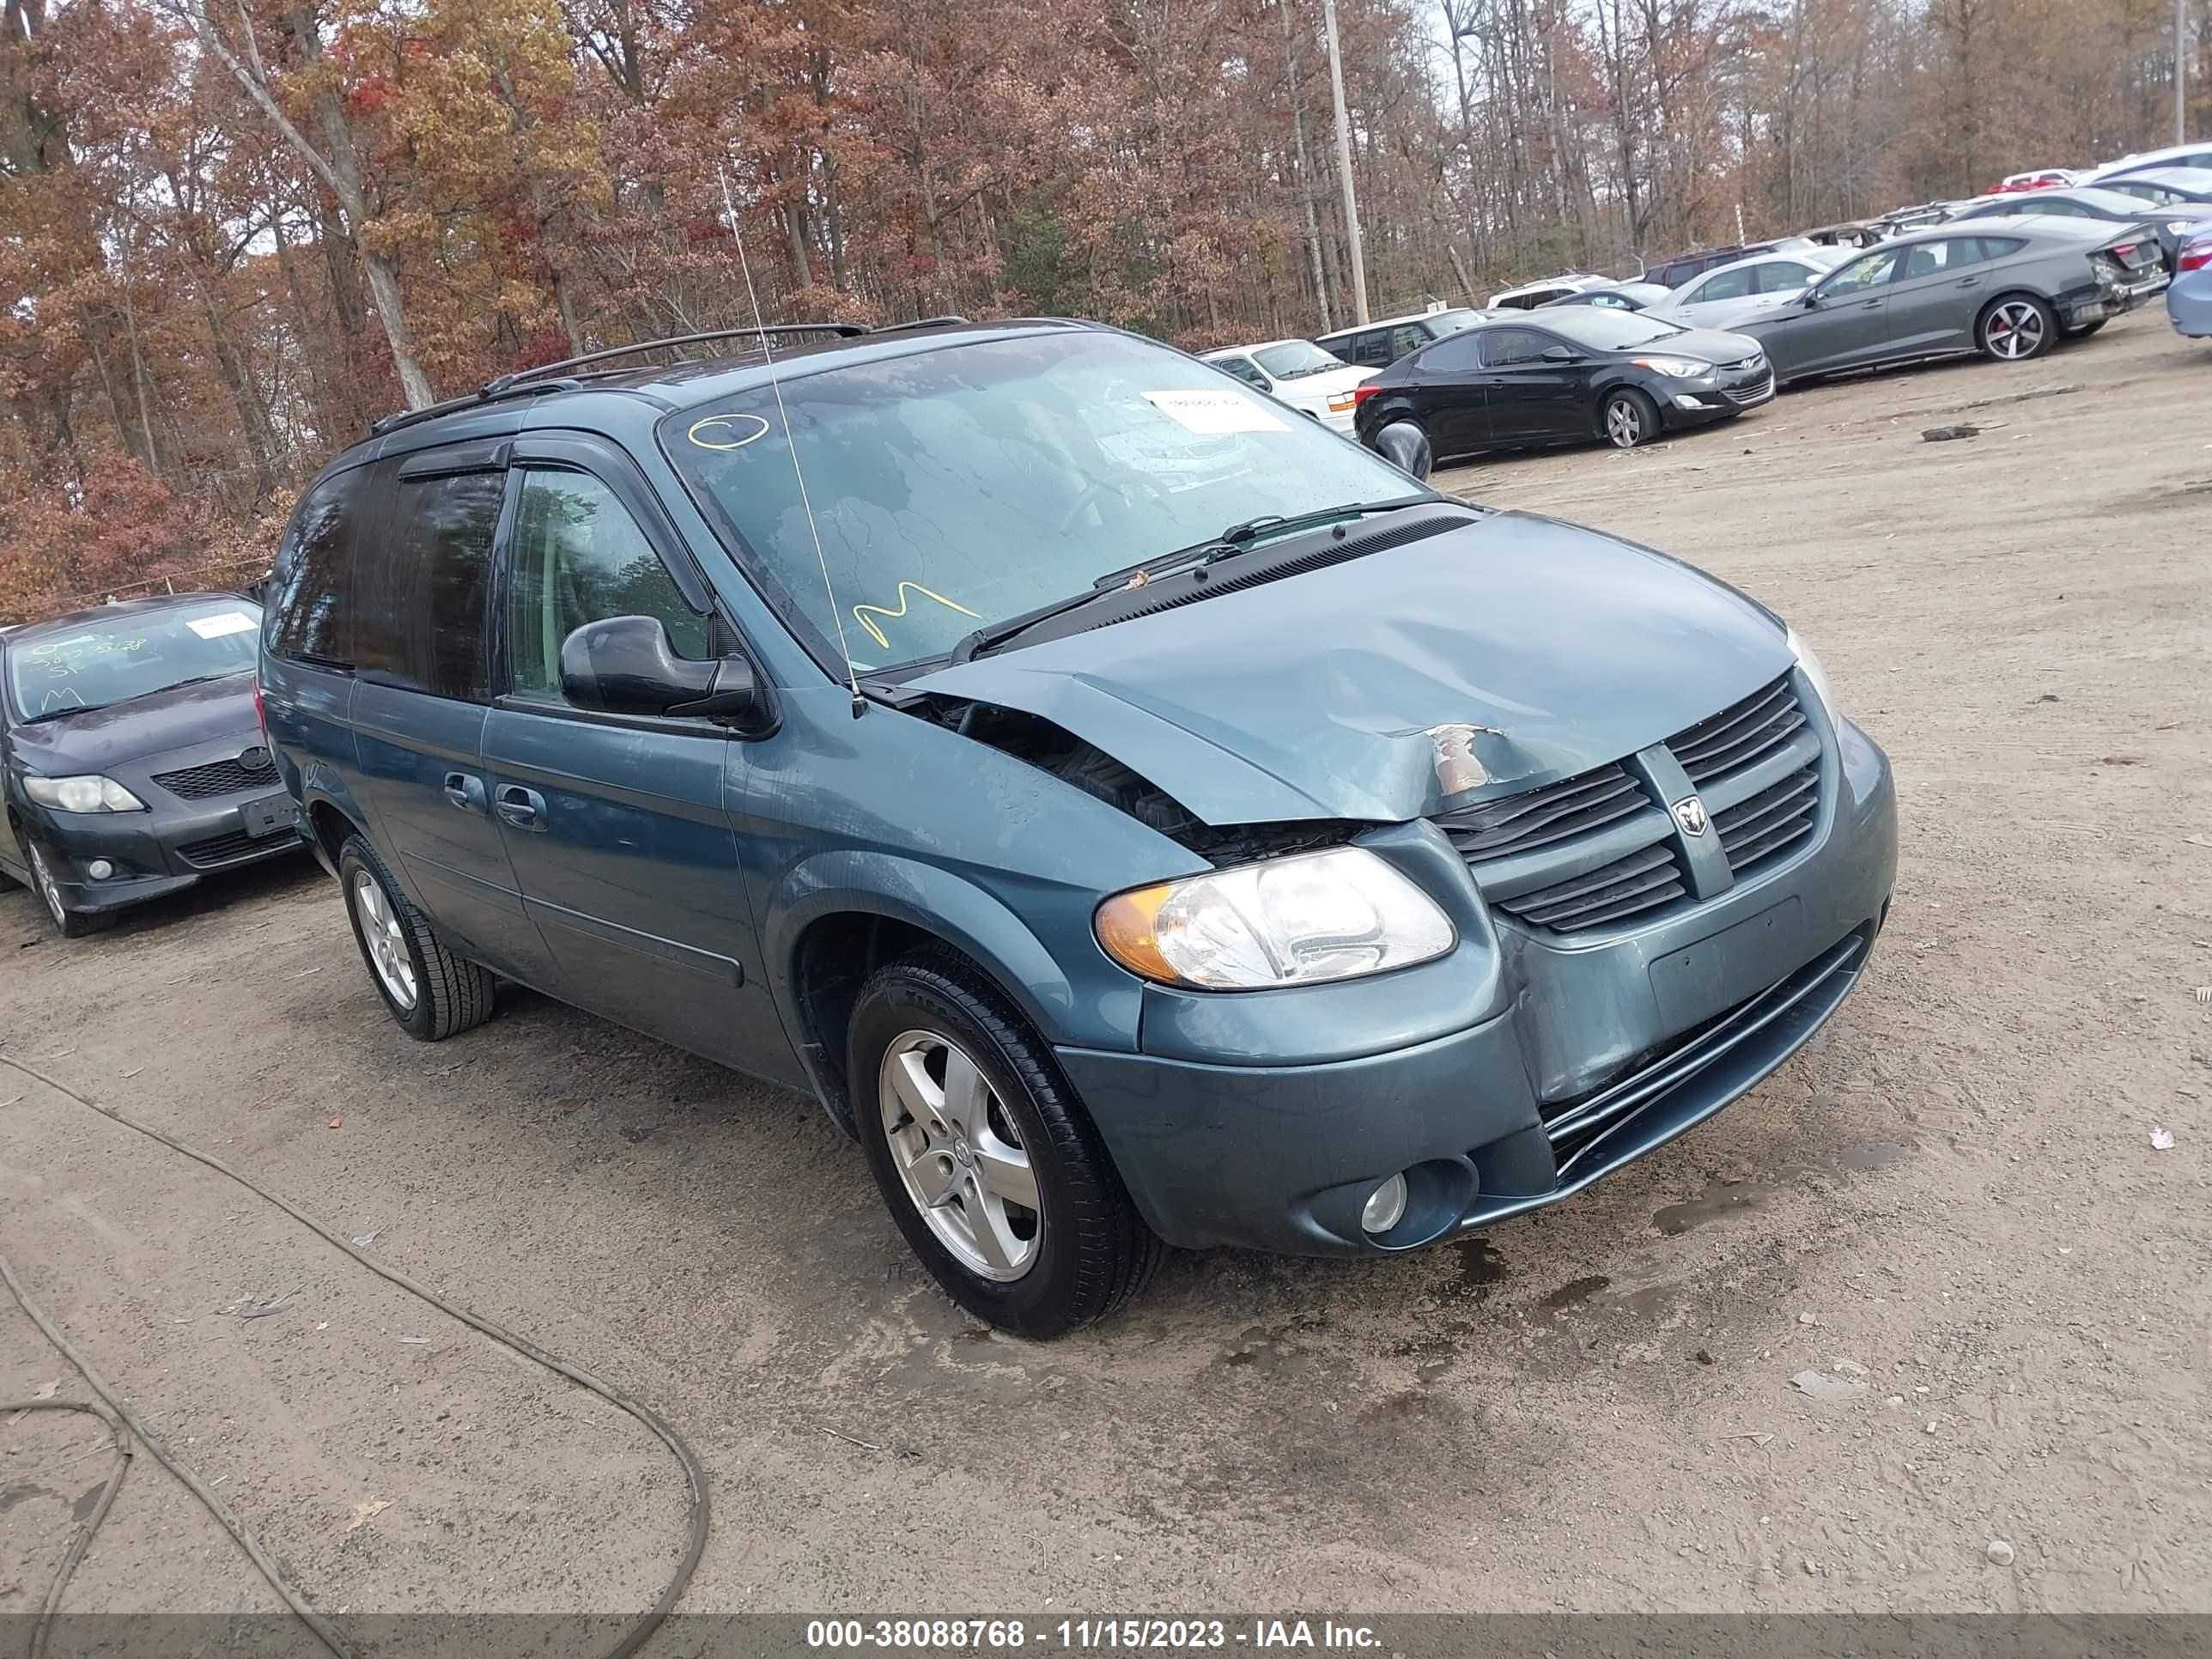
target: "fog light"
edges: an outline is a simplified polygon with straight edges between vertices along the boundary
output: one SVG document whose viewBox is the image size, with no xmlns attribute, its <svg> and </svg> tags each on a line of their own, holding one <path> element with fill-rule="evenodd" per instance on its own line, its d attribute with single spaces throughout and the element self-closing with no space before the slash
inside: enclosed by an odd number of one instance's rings
<svg viewBox="0 0 2212 1659">
<path fill-rule="evenodd" d="M 113 866 L 110 861 L 102 859 L 91 860 L 86 866 L 87 876 L 94 880 L 104 880 L 113 875 Z"/>
<path fill-rule="evenodd" d="M 1701 409 L 1705 406 L 1698 397 L 1686 393 L 1676 393 L 1674 398 L 1679 408 L 1689 410 L 1694 410 Z"/>
<path fill-rule="evenodd" d="M 1394 1174 L 1374 1189 L 1366 1200 L 1361 1216 L 1362 1228 L 1370 1235 L 1379 1235 L 1388 1231 L 1401 1220 L 1406 1212 L 1407 1195 L 1407 1183 L 1403 1174 Z"/>
</svg>

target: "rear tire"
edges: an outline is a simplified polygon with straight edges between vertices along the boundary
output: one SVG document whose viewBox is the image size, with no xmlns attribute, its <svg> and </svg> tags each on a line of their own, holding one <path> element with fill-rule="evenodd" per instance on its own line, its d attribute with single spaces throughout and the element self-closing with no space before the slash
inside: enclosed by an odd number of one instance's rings
<svg viewBox="0 0 2212 1659">
<path fill-rule="evenodd" d="M 1999 362 L 2027 362 L 2040 356 L 2050 349 L 2059 334 L 2055 313 L 2046 302 L 2033 295 L 2017 293 L 2001 296 L 1984 308 L 1977 322 L 1976 342 L 1984 356 Z"/>
<path fill-rule="evenodd" d="M 1037 1034 L 976 969 L 951 953 L 933 951 L 882 967 L 860 991 L 848 1031 L 847 1074 L 857 1128 L 872 1174 L 902 1234 L 934 1279 L 962 1308 L 994 1325 L 1029 1338 L 1053 1338 L 1107 1316 L 1151 1282 L 1166 1249 L 1139 1218 L 1097 1133 Z"/>
<path fill-rule="evenodd" d="M 1600 406 L 1598 426 L 1600 433 L 1610 445 L 1620 449 L 1632 449 L 1652 440 L 1660 434 L 1660 415 L 1656 405 L 1650 397 L 1639 390 L 1632 387 L 1618 389 L 1608 394 Z"/>
<path fill-rule="evenodd" d="M 32 887 L 48 918 L 64 939 L 82 938 L 107 929 L 115 921 L 115 911 L 82 912 L 67 909 L 46 856 L 36 842 L 27 840 L 24 843 L 33 878 Z"/>
<path fill-rule="evenodd" d="M 488 969 L 451 951 L 441 942 L 428 920 L 414 908 L 368 842 L 358 834 L 349 836 L 340 849 L 337 869 L 355 936 L 373 984 L 397 1023 L 410 1036 L 422 1041 L 440 1041 L 483 1023 L 494 1012 L 495 979 Z"/>
</svg>

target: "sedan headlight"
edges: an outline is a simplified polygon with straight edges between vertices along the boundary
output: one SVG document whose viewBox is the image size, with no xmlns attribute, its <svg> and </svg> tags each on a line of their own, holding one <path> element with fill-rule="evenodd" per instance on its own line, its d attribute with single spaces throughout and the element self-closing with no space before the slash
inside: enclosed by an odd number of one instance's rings
<svg viewBox="0 0 2212 1659">
<path fill-rule="evenodd" d="M 60 777 L 27 775 L 23 779 L 26 793 L 36 803 L 61 811 L 76 813 L 126 812 L 147 810 L 143 803 L 125 787 L 110 778 L 95 775 Z"/>
<path fill-rule="evenodd" d="M 2170 234 L 2178 234 L 2190 228 L 2194 222 L 2188 220 L 2168 220 L 2165 226 Z"/>
<path fill-rule="evenodd" d="M 1792 629 L 1787 629 L 1787 643 L 1796 658 L 1799 666 L 1812 686 L 1832 726 L 1839 722 L 1840 717 L 1838 708 L 1823 665 L 1815 653 Z"/>
<path fill-rule="evenodd" d="M 1712 374 L 1715 366 L 1707 362 L 1672 356 L 1656 356 L 1633 360 L 1636 364 L 1675 378 L 1693 378 Z"/>
<path fill-rule="evenodd" d="M 1096 912 L 1095 930 L 1100 944 L 1115 961 L 1141 977 L 1190 989 L 1243 990 L 1345 980 L 1428 961 L 1451 950 L 1456 938 L 1450 921 L 1425 894 L 1382 860 L 1362 848 L 1340 848 L 1315 854 L 1294 855 L 1135 890 L 1108 899 Z"/>
</svg>

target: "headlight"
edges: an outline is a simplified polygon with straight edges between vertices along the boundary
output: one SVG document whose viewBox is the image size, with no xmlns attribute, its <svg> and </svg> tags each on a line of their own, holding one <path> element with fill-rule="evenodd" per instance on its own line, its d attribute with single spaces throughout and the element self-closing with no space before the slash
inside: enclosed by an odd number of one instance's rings
<svg viewBox="0 0 2212 1659">
<path fill-rule="evenodd" d="M 1637 364 L 1676 378 L 1692 378 L 1712 374 L 1715 367 L 1710 363 L 1677 357 L 1658 356 L 1633 360 Z"/>
<path fill-rule="evenodd" d="M 2166 228 L 2169 234 L 2178 234 L 2189 227 L 2193 222 L 2187 220 L 2171 220 L 2166 222 Z"/>
<path fill-rule="evenodd" d="M 1344 980 L 1425 962 L 1451 950 L 1456 936 L 1449 921 L 1429 897 L 1383 860 L 1363 848 L 1341 848 L 1316 854 L 1290 856 L 1125 892 L 1107 900 L 1097 910 L 1094 927 L 1100 943 L 1112 959 L 1144 978 L 1191 988 L 1239 990 Z"/>
<path fill-rule="evenodd" d="M 33 802 L 61 811 L 77 813 L 125 812 L 146 810 L 143 802 L 120 784 L 105 776 L 89 775 L 56 778 L 30 775 L 24 777 L 25 792 Z"/>
<path fill-rule="evenodd" d="M 1787 630 L 1787 642 L 1802 670 L 1811 684 L 1832 726 L 1840 720 L 1838 708 L 1823 665 L 1817 656 L 1792 628 Z"/>
</svg>

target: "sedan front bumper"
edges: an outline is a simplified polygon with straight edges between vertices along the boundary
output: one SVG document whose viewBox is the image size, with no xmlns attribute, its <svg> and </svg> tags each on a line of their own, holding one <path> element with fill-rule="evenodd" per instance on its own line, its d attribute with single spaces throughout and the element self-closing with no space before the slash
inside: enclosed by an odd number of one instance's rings
<svg viewBox="0 0 2212 1659">
<path fill-rule="evenodd" d="M 1834 1013 L 1857 983 L 1887 913 L 1895 871 L 1896 805 L 1886 757 L 1865 734 L 1844 724 L 1825 746 L 1829 804 L 1808 850 L 1711 900 L 1593 936 L 1550 937 L 1492 916 L 1477 895 L 1453 916 L 1462 945 L 1438 963 L 1342 986 L 1236 999 L 1157 998 L 1137 1055 L 1062 1048 L 1058 1053 L 1147 1223 L 1181 1246 L 1234 1245 L 1304 1255 L 1384 1254 L 1422 1246 L 1565 1198 L 1715 1114 L 1774 1071 Z M 1351 1054 L 1266 1064 L 1302 1030 L 1345 1027 L 1404 1031 L 1455 1000 L 1478 1019 L 1443 1035 L 1359 1051 L 1357 1034 L 1334 1039 Z M 1407 1217 L 1377 1239 L 1359 1226 L 1361 1206 L 1376 1184 L 1401 1171 L 1408 1177 Z M 1233 1064 L 1192 1057 L 1198 1034 Z"/>
</svg>

